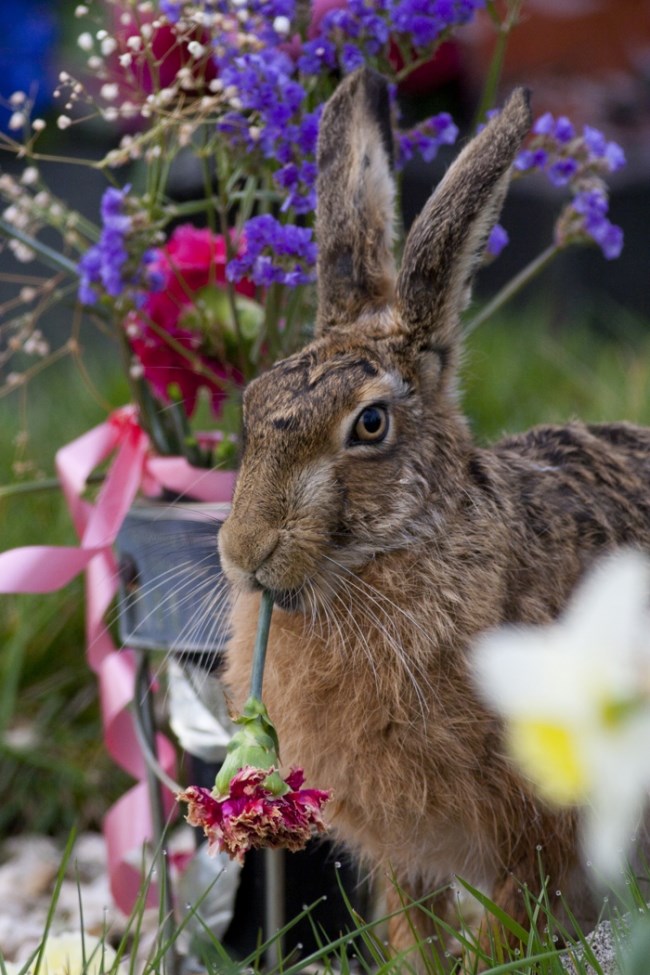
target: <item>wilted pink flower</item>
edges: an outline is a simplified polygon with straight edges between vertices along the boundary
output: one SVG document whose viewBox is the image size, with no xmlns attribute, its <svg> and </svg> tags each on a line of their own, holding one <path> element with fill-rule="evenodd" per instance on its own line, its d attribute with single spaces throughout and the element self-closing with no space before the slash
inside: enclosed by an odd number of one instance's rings
<svg viewBox="0 0 650 975">
<path fill-rule="evenodd" d="M 246 766 L 238 771 L 230 780 L 229 795 L 220 797 L 206 788 L 191 786 L 176 797 L 188 804 L 187 822 L 193 826 L 201 826 L 209 842 L 208 849 L 211 854 L 224 850 L 232 859 L 242 862 L 245 853 L 252 848 L 284 848 L 294 851 L 304 848 L 314 829 L 321 833 L 325 828 L 320 811 L 330 797 L 331 792 L 315 789 L 303 789 L 304 774 L 301 768 L 292 769 L 284 781 L 288 791 L 276 796 L 264 783 L 275 770 Z"/>
</svg>

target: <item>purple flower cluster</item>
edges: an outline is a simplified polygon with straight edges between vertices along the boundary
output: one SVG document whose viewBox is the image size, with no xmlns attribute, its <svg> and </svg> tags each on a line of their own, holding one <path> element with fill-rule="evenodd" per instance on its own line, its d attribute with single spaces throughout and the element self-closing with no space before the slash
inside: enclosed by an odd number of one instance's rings
<svg viewBox="0 0 650 975">
<path fill-rule="evenodd" d="M 468 23 L 473 17 L 477 10 L 485 7 L 485 0 L 401 0 L 391 6 L 390 21 L 392 30 L 405 36 L 415 49 L 425 48 L 436 41 L 446 32 L 455 27 Z"/>
<path fill-rule="evenodd" d="M 579 134 L 569 119 L 564 116 L 555 117 L 550 113 L 545 113 L 534 124 L 531 139 L 527 147 L 519 153 L 514 165 L 516 171 L 523 173 L 537 170 L 544 173 L 555 187 L 567 187 L 574 197 L 560 216 L 556 229 L 556 240 L 564 246 L 574 240 L 590 239 L 598 245 L 607 259 L 618 257 L 623 245 L 623 234 L 621 229 L 611 223 L 607 217 L 608 207 L 607 189 L 602 177 L 625 166 L 625 157 L 622 149 L 616 142 L 608 141 L 600 131 L 586 125 Z"/>
<path fill-rule="evenodd" d="M 571 236 L 574 240 L 581 235 L 591 239 L 600 247 L 605 258 L 611 260 L 619 257 L 623 246 L 623 232 L 621 228 L 611 223 L 607 217 L 608 209 L 608 202 L 606 194 L 601 188 L 593 188 L 579 192 L 572 201 L 570 208 L 579 218 L 575 223 Z"/>
<path fill-rule="evenodd" d="M 620 146 L 612 141 L 607 141 L 600 131 L 588 126 L 584 127 L 582 135 L 578 135 L 569 119 L 564 116 L 556 118 L 550 113 L 545 113 L 535 123 L 532 130 L 533 137 L 529 145 L 520 152 L 515 162 L 515 169 L 524 172 L 533 169 L 544 171 L 551 182 L 557 186 L 566 186 L 583 177 L 613 172 L 625 165 L 625 156 Z"/>
<path fill-rule="evenodd" d="M 443 112 L 428 119 L 409 131 L 400 133 L 397 138 L 396 168 L 400 169 L 417 151 L 428 163 L 434 159 L 441 145 L 453 145 L 458 135 L 458 129 L 449 113 Z"/>
<path fill-rule="evenodd" d="M 293 287 L 313 281 L 317 250 L 311 229 L 288 224 L 282 224 L 271 215 L 260 215 L 249 220 L 245 226 L 245 248 L 243 254 L 229 262 L 226 272 L 228 280 L 236 282 L 247 276 L 256 284 L 267 287 L 275 282 Z"/>
<path fill-rule="evenodd" d="M 306 97 L 305 89 L 295 78 L 295 63 L 281 48 L 268 47 L 261 52 L 232 56 L 229 51 L 217 60 L 221 80 L 226 90 L 234 92 L 238 106 L 226 114 L 219 123 L 220 130 L 229 137 L 231 143 L 240 143 L 249 153 L 260 152 L 264 158 L 279 163 L 273 178 L 285 197 L 282 210 L 292 207 L 297 214 L 312 212 L 315 206 L 315 152 L 320 110 L 304 113 L 303 108 Z"/>
<path fill-rule="evenodd" d="M 172 24 L 177 23 L 180 17 L 180 13 L 183 2 L 183 0 L 159 0 L 159 7 L 160 11 L 167 19 Z"/>
<path fill-rule="evenodd" d="M 391 38 L 396 38 L 405 49 L 417 52 L 434 47 L 450 30 L 471 20 L 477 10 L 485 7 L 485 0 L 346 0 L 341 0 L 340 6 L 326 12 L 318 26 L 318 34 L 304 45 L 299 65 L 301 71 L 306 74 L 317 74 L 324 69 L 330 70 L 337 67 L 348 73 L 365 63 L 368 59 L 386 52 Z"/>
<path fill-rule="evenodd" d="M 339 67 L 348 73 L 363 65 L 367 58 L 380 54 L 387 46 L 390 36 L 389 18 L 393 3 L 388 0 L 349 0 L 325 14 L 319 24 L 317 36 L 303 46 L 303 52 L 298 66 L 304 74 L 313 74 Z"/>
<path fill-rule="evenodd" d="M 147 249 L 141 258 L 143 273 L 128 274 L 129 254 L 127 239 L 133 228 L 133 219 L 125 210 L 125 203 L 130 187 L 126 186 L 121 190 L 110 187 L 103 194 L 100 208 L 102 227 L 99 242 L 91 247 L 81 259 L 78 265 L 80 280 L 78 291 L 79 300 L 90 306 L 97 302 L 102 292 L 113 298 L 132 290 L 137 302 L 137 289 L 139 284 L 150 290 L 156 290 L 157 283 L 153 275 L 147 275 L 147 266 L 155 260 L 155 252 Z"/>
</svg>

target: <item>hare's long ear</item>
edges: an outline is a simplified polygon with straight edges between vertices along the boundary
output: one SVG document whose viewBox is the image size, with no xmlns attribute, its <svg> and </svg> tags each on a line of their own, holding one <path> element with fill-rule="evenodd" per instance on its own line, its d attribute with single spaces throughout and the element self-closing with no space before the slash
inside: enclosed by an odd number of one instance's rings
<svg viewBox="0 0 650 975">
<path fill-rule="evenodd" d="M 404 328 L 418 348 L 435 347 L 449 355 L 459 342 L 459 315 L 469 300 L 472 278 L 481 258 L 490 232 L 498 217 L 508 187 L 512 162 L 530 126 L 529 94 L 523 89 L 516 89 L 504 108 L 466 147 L 450 168 L 411 228 L 405 247 L 402 266 L 397 283 L 397 303 Z"/>
<path fill-rule="evenodd" d="M 394 203 L 394 186 L 391 174 L 392 156 L 392 139 L 387 82 L 379 75 L 365 67 L 353 73 L 342 82 L 325 106 L 320 125 L 318 147 L 318 199 L 316 227 L 319 251 L 318 264 L 318 295 L 319 303 L 316 333 L 322 334 L 332 327 L 352 325 L 362 311 L 386 305 L 394 296 L 395 272 L 392 254 Z"/>
</svg>

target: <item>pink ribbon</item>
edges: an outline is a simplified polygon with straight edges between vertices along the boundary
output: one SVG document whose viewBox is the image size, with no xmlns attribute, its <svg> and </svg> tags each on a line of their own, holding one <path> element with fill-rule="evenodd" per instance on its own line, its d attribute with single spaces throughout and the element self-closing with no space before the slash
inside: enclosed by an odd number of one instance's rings
<svg viewBox="0 0 650 975">
<path fill-rule="evenodd" d="M 110 418 L 58 451 L 56 457 L 57 473 L 81 546 L 31 546 L 0 553 L 0 593 L 49 593 L 63 587 L 81 571 L 86 571 L 86 634 L 88 663 L 98 678 L 105 744 L 114 761 L 139 781 L 107 813 L 104 822 L 112 896 L 120 909 L 128 914 L 133 909 L 142 887 L 142 846 L 154 836 L 145 775 L 145 763 L 137 740 L 130 707 L 134 696 L 135 664 L 132 650 L 117 651 L 103 619 L 117 591 L 118 575 L 112 544 L 139 489 L 152 496 L 165 489 L 202 501 L 228 502 L 232 494 L 235 472 L 194 469 L 182 458 L 162 458 L 151 455 L 149 440 L 137 422 L 135 409 L 127 406 L 111 414 Z M 91 471 L 113 454 L 112 463 L 94 504 L 82 499 Z M 162 734 L 157 736 L 158 761 L 168 774 L 174 775 L 175 755 L 173 746 Z M 157 904 L 157 892 L 153 884 L 148 889 L 147 904 Z M 174 805 L 173 795 L 164 789 L 165 805 L 170 812 Z"/>
</svg>

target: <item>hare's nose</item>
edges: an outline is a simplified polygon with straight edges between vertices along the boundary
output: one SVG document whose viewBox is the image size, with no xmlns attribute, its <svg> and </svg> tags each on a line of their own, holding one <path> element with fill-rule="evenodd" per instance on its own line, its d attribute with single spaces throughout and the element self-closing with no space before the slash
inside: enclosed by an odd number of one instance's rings
<svg viewBox="0 0 650 975">
<path fill-rule="evenodd" d="M 233 564 L 239 569 L 253 576 L 269 559 L 277 547 L 280 539 L 279 530 L 272 528 L 266 528 L 256 523 L 244 525 L 234 521 L 232 514 L 221 527 L 218 538 L 221 557 L 223 562 Z"/>
</svg>

